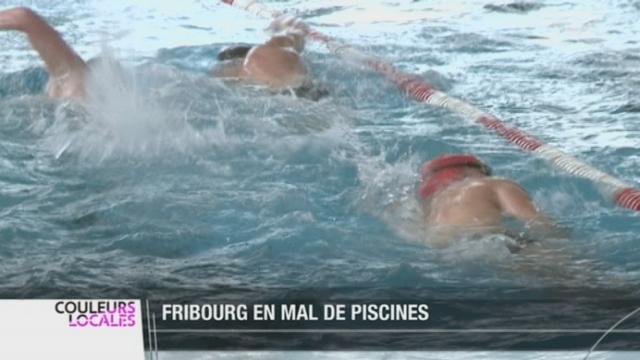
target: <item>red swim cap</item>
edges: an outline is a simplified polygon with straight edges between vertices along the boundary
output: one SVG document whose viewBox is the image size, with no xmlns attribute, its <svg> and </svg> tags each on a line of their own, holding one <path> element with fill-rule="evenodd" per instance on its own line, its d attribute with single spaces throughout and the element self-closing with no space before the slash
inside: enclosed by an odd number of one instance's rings
<svg viewBox="0 0 640 360">
<path fill-rule="evenodd" d="M 421 174 L 422 179 L 419 190 L 420 197 L 425 201 L 435 193 L 445 188 L 451 184 L 464 178 L 464 167 L 471 167 L 479 168 L 488 177 L 491 173 L 490 168 L 473 155 L 457 154 L 445 154 L 423 164 Z"/>
</svg>

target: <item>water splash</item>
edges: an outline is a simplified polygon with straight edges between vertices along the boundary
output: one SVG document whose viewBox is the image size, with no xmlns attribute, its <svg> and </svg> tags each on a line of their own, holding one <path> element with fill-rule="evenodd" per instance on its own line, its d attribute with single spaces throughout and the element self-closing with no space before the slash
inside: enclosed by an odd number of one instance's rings
<svg viewBox="0 0 640 360">
<path fill-rule="evenodd" d="M 149 65 L 136 68 L 126 68 L 117 61 L 109 51 L 104 51 L 100 57 L 89 62 L 91 70 L 87 83 L 87 97 L 80 103 L 65 102 L 56 109 L 54 124 L 47 130 L 46 142 L 57 158 L 71 154 L 83 160 L 96 163 L 112 158 L 155 158 L 188 156 L 192 153 L 207 149 L 211 144 L 225 142 L 224 117 L 215 111 L 206 115 L 206 124 L 192 124 L 192 113 L 196 104 L 189 95 L 198 95 L 197 91 L 210 90 L 213 94 L 225 88 L 218 83 L 185 75 L 170 67 L 158 65 Z M 185 85 L 192 88 L 191 94 L 183 92 Z"/>
</svg>

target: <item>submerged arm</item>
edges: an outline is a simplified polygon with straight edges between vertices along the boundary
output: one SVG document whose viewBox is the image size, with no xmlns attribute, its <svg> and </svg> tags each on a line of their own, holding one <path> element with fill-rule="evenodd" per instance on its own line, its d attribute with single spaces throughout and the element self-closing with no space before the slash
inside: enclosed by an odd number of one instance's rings
<svg viewBox="0 0 640 360">
<path fill-rule="evenodd" d="M 555 240 L 568 240 L 569 236 L 567 231 L 553 222 L 537 208 L 524 189 L 514 183 L 506 181 L 498 186 L 496 190 L 502 207 L 505 214 L 526 222 L 528 228 L 525 234 L 510 235 L 515 239 L 524 240 L 526 245 L 516 249 L 522 256 L 518 261 L 513 263 L 513 270 L 534 275 L 543 279 L 550 284 L 560 284 L 564 286 L 584 286 L 584 284 L 605 284 L 610 287 L 614 281 L 619 284 L 619 280 L 611 277 L 597 269 L 592 262 L 576 258 L 576 253 L 567 241 L 539 241 L 551 238 Z"/>
<path fill-rule="evenodd" d="M 528 232 L 535 237 L 566 237 L 565 232 L 558 227 L 544 214 L 538 209 L 525 190 L 518 185 L 510 181 L 502 180 L 495 189 L 503 214 L 515 218 L 524 222 Z"/>
</svg>

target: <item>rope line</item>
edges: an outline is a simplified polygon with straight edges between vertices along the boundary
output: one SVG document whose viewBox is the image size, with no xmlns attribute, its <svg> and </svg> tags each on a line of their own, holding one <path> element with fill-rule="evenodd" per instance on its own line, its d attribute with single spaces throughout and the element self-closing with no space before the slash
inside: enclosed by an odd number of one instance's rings
<svg viewBox="0 0 640 360">
<path fill-rule="evenodd" d="M 532 152 L 545 160 L 554 167 L 575 176 L 588 179 L 596 183 L 603 195 L 621 207 L 633 210 L 640 211 L 640 191 L 626 183 L 552 146 L 544 144 L 541 140 L 521 130 L 509 126 L 500 119 L 479 109 L 474 106 L 440 91 L 417 76 L 404 72 L 375 56 L 363 52 L 354 48 L 347 44 L 313 29 L 299 20 L 295 25 L 307 31 L 307 37 L 322 43 L 333 53 L 340 58 L 363 65 L 382 75 L 393 83 L 408 96 L 420 102 L 448 109 L 464 117 L 472 119 L 476 122 L 526 151 Z M 223 3 L 242 9 L 263 18 L 275 18 L 283 14 L 270 9 L 254 0 L 222 0 Z"/>
</svg>

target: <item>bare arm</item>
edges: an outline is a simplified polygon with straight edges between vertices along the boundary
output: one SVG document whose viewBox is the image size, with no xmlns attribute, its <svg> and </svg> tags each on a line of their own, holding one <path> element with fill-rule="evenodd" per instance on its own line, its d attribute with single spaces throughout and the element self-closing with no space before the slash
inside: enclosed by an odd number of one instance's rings
<svg viewBox="0 0 640 360">
<path fill-rule="evenodd" d="M 86 68 L 86 64 L 61 37 L 59 33 L 48 24 L 45 20 L 32 10 L 22 7 L 0 11 L 0 29 L 21 31 L 27 34 L 33 47 L 39 54 L 45 63 L 51 78 L 60 78 L 68 75 L 83 74 Z"/>
<path fill-rule="evenodd" d="M 527 193 L 522 187 L 515 183 L 507 180 L 501 180 L 496 183 L 495 189 L 503 214 L 525 222 L 528 229 L 534 236 L 540 236 L 563 237 L 567 235 L 564 232 L 552 223 L 550 219 L 538 209 Z"/>
<path fill-rule="evenodd" d="M 265 45 L 285 48 L 288 47 L 294 48 L 299 53 L 303 51 L 305 43 L 305 38 L 309 30 L 307 26 L 302 22 L 294 17 L 286 16 L 282 16 L 277 18 L 271 23 L 267 29 L 269 31 L 274 35 L 271 39 L 266 42 Z"/>
<path fill-rule="evenodd" d="M 287 32 L 286 34 L 274 36 L 265 43 L 266 46 L 270 46 L 282 48 L 293 48 L 299 53 L 303 51 L 305 42 L 305 38 L 303 33 L 295 31 L 291 32 Z"/>
<path fill-rule="evenodd" d="M 513 270 L 530 274 L 534 274 L 550 284 L 572 285 L 589 283 L 594 284 L 604 284 L 611 285 L 611 281 L 619 281 L 603 273 L 593 266 L 591 262 L 583 260 L 578 261 L 575 254 L 565 241 L 536 241 L 516 250 L 522 255 L 519 262 L 513 262 Z M 526 222 L 529 226 L 526 234 L 517 234 L 514 238 L 523 237 L 526 241 L 535 240 L 569 240 L 568 231 L 553 222 L 537 208 L 525 190 L 515 183 L 505 180 L 500 180 L 496 185 L 495 189 L 501 206 L 505 214 Z"/>
</svg>

